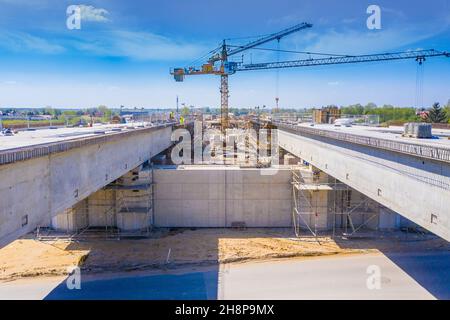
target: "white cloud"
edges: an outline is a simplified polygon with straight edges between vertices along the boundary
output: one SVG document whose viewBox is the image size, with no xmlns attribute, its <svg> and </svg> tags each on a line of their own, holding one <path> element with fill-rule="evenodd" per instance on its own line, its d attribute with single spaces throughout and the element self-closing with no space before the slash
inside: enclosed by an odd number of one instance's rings
<svg viewBox="0 0 450 320">
<path fill-rule="evenodd" d="M 73 49 L 92 55 L 111 57 L 121 57 L 144 61 L 171 61 L 175 60 L 188 61 L 195 59 L 209 51 L 211 46 L 175 40 L 164 36 L 148 32 L 116 31 L 105 31 L 101 33 L 77 35 L 77 38 L 65 39 L 59 43 L 37 36 L 22 32 L 11 32 L 0 29 L 0 48 L 13 52 L 49 54 L 51 55 L 63 53 Z"/>
<path fill-rule="evenodd" d="M 197 58 L 210 49 L 210 47 L 201 45 L 178 41 L 157 34 L 146 32 L 118 31 L 107 31 L 101 38 L 96 36 L 96 40 L 92 39 L 84 39 L 75 43 L 77 49 L 91 54 L 114 57 L 125 57 L 137 60 L 162 60 L 166 61 L 175 60 L 191 60 Z"/>
<path fill-rule="evenodd" d="M 14 85 L 18 84 L 18 82 L 14 80 L 8 80 L 1 82 L 6 85 Z"/>
<path fill-rule="evenodd" d="M 60 45 L 52 43 L 45 39 L 22 32 L 9 32 L 4 30 L 0 32 L 0 47 L 3 47 L 5 49 L 17 52 L 34 52 L 46 54 L 56 54 L 61 53 L 65 51 L 64 47 Z"/>
<path fill-rule="evenodd" d="M 269 24 L 267 25 L 288 25 L 292 24 L 299 23 L 299 21 L 303 21 L 301 17 L 297 14 L 291 13 L 293 14 L 289 14 L 279 17 L 270 18 L 267 23 Z"/>
<path fill-rule="evenodd" d="M 391 50 L 396 50 L 403 47 L 412 46 L 416 43 L 434 36 L 438 32 L 437 30 L 429 31 L 423 30 L 421 31 L 409 29 L 383 29 L 379 31 L 373 31 L 367 30 L 361 31 L 344 28 L 338 31 L 335 29 L 329 29 L 321 33 L 317 33 L 311 32 L 293 37 L 292 43 L 299 49 L 311 52 L 318 52 L 340 54 L 365 54 L 390 51 Z"/>
<path fill-rule="evenodd" d="M 109 13 L 106 9 L 100 8 L 96 8 L 92 6 L 88 5 L 79 5 L 80 9 L 81 17 L 81 19 L 85 21 L 100 22 L 106 22 L 110 20 L 106 16 L 110 14 Z"/>
<path fill-rule="evenodd" d="M 357 21 L 357 19 L 355 18 L 346 18 L 342 19 L 341 23 L 344 24 L 351 24 Z"/>
<path fill-rule="evenodd" d="M 403 11 L 394 9 L 388 7 L 384 7 L 384 5 L 381 9 L 381 13 L 387 13 L 398 18 L 404 19 L 405 17 L 406 19 L 406 15 Z"/>
</svg>

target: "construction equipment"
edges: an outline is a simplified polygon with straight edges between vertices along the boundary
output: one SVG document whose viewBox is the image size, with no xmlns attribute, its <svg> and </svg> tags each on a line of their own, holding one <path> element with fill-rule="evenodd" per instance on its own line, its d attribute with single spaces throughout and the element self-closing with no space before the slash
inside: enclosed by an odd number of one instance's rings
<svg viewBox="0 0 450 320">
<path fill-rule="evenodd" d="M 201 75 L 206 74 L 221 75 L 221 86 L 220 90 L 221 94 L 221 127 L 223 131 L 228 127 L 228 99 L 229 95 L 228 82 L 228 76 L 235 73 L 239 62 L 229 61 L 229 57 L 274 40 L 279 40 L 284 37 L 295 32 L 312 27 L 312 25 L 308 23 L 302 23 L 276 33 L 261 37 L 258 39 L 242 46 L 228 46 L 225 39 L 221 46 L 210 53 L 214 54 L 204 63 L 200 69 L 195 67 L 181 68 L 176 68 L 171 71 L 171 74 L 174 75 L 175 80 L 179 82 L 183 81 L 186 75 Z M 216 66 L 220 61 L 220 64 L 217 68 Z"/>
<path fill-rule="evenodd" d="M 200 67 L 175 68 L 169 72 L 174 76 L 175 81 L 182 82 L 187 75 L 200 75 L 209 74 L 221 76 L 221 126 L 223 133 L 227 129 L 229 124 L 228 117 L 228 99 L 229 95 L 228 82 L 228 76 L 240 71 L 275 69 L 315 66 L 375 62 L 395 60 L 414 59 L 421 65 L 428 58 L 441 56 L 450 57 L 450 53 L 436 50 L 422 50 L 392 53 L 388 53 L 364 55 L 345 55 L 292 51 L 276 49 L 260 48 L 259 46 L 273 40 L 281 41 L 280 39 L 292 33 L 312 27 L 311 23 L 301 23 L 285 30 L 266 36 L 260 38 L 245 45 L 240 46 L 230 45 L 223 40 L 222 45 L 210 52 L 213 55 Z M 230 57 L 250 49 L 269 50 L 274 51 L 307 54 L 310 58 L 301 60 L 283 61 L 256 63 L 244 64 L 243 62 L 229 61 Z M 327 56 L 326 58 L 311 58 L 312 55 Z M 277 107 L 279 99 L 277 91 L 276 101 Z"/>
<path fill-rule="evenodd" d="M 342 56 L 330 56 L 329 58 L 311 59 L 296 60 L 292 61 L 262 63 L 241 65 L 234 70 L 237 71 L 244 71 L 268 69 L 287 68 L 297 67 L 320 66 L 327 65 L 348 64 L 370 62 L 375 62 L 395 60 L 415 59 L 419 64 L 423 64 L 426 58 L 442 56 L 450 57 L 450 52 L 443 51 L 439 51 L 432 49 L 427 50 L 421 50 L 391 53 L 372 54 L 368 55 Z"/>
</svg>

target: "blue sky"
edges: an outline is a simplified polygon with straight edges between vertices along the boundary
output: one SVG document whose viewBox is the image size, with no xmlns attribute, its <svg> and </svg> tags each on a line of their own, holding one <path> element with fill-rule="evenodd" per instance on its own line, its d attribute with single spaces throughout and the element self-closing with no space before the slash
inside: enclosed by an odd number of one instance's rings
<svg viewBox="0 0 450 320">
<path fill-rule="evenodd" d="M 0 0 L 0 107 L 90 107 L 104 104 L 111 107 L 123 105 L 131 107 L 174 107 L 177 94 L 187 105 L 204 106 L 219 106 L 219 77 L 211 76 L 188 77 L 184 83 L 175 83 L 169 73 L 170 67 L 185 66 L 216 47 L 225 38 L 238 38 L 271 33 L 304 21 L 312 23 L 314 27 L 282 39 L 281 49 L 346 54 L 361 54 L 431 48 L 450 51 L 450 0 L 410 1 L 374 1 L 354 0 L 347 1 L 303 0 L 245 0 L 235 1 L 197 0 L 131 1 L 105 0 L 76 2 L 61 0 Z M 279 74 L 279 94 L 281 107 L 307 107 L 334 104 L 342 105 L 371 102 L 404 106 L 414 106 L 416 87 L 416 64 L 412 61 L 281 70 Z M 230 105 L 236 107 L 273 106 L 276 93 L 276 71 L 240 72 L 230 78 Z M 429 105 L 435 101 L 446 103 L 450 97 L 450 58 L 435 58 L 425 62 L 424 103 Z M 74 5 L 83 5 L 81 30 L 69 30 L 66 26 L 66 7 Z M 381 7 L 382 30 L 370 30 L 366 28 L 367 7 L 373 3 Z M 244 62 L 272 61 L 278 58 L 272 52 L 251 50 L 245 55 Z M 280 60 L 300 59 L 308 56 L 296 54 L 280 54 Z M 229 40 L 234 44 L 245 43 L 245 39 Z M 265 48 L 275 48 L 275 44 L 266 44 Z"/>
</svg>

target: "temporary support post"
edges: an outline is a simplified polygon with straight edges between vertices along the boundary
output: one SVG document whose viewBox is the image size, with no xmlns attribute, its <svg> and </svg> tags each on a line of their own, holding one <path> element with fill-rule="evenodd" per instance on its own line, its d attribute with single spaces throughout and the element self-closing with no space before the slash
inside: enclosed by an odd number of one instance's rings
<svg viewBox="0 0 450 320">
<path fill-rule="evenodd" d="M 292 168 L 292 186 L 293 198 L 292 209 L 294 231 L 296 236 L 300 238 L 300 223 L 302 222 L 306 228 L 317 240 L 318 236 L 318 217 L 322 214 L 327 214 L 327 219 L 332 215 L 332 233 L 333 239 L 336 235 L 336 216 L 340 215 L 345 218 L 345 223 L 341 222 L 344 228 L 343 236 L 352 236 L 371 221 L 378 216 L 377 210 L 372 210 L 371 205 L 377 205 L 370 199 L 365 197 L 356 203 L 352 203 L 351 198 L 351 191 L 349 187 L 336 179 L 330 182 L 321 180 L 318 176 L 313 173 L 309 176 L 304 175 L 307 167 L 303 166 L 305 172 L 302 174 L 301 166 Z M 362 208 L 362 219 L 366 213 L 370 213 L 370 217 L 355 226 L 352 214 L 354 214 Z M 320 204 L 318 200 L 313 201 L 313 195 L 317 192 L 328 192 L 328 197 L 325 203 Z M 337 195 L 343 196 L 340 206 L 337 205 Z M 350 225 L 351 233 L 347 232 L 348 225 Z M 314 214 L 314 223 L 310 220 Z M 330 227 L 327 220 L 326 227 Z M 309 216 L 308 220 L 303 216 Z M 333 203 L 330 200 L 330 195 L 332 198 Z"/>
</svg>

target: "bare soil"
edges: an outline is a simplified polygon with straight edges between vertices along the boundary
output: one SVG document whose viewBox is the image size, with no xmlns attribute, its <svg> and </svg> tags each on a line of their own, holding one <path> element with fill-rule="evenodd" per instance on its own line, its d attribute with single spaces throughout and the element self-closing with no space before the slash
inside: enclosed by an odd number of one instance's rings
<svg viewBox="0 0 450 320">
<path fill-rule="evenodd" d="M 68 274 L 68 268 L 79 266 L 87 273 L 117 272 L 141 270 L 174 268 L 192 265 L 226 264 L 226 263 L 276 259 L 302 258 L 337 255 L 375 253 L 388 251 L 431 250 L 450 250 L 449 242 L 436 238 L 417 235 L 405 235 L 400 232 L 370 234 L 364 237 L 345 239 L 341 237 L 332 238 L 327 236 L 316 238 L 309 236 L 294 238 L 291 229 L 249 229 L 245 230 L 223 229 L 183 229 L 181 230 L 160 230 L 154 234 L 153 238 L 112 240 L 100 239 L 38 241 L 29 236 L 18 240 L 0 249 L 0 281 L 9 281 L 20 278 L 64 275 Z"/>
</svg>

